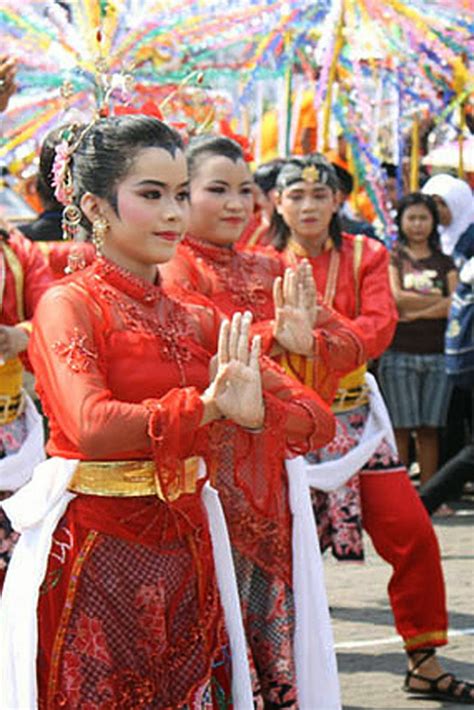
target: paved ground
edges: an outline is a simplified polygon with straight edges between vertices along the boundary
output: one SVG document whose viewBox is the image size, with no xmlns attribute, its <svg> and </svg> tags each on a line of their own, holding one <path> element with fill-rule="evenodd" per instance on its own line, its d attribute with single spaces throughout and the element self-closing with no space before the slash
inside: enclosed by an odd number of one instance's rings
<svg viewBox="0 0 474 710">
<path fill-rule="evenodd" d="M 366 537 L 367 560 L 365 565 L 338 563 L 329 557 L 325 561 L 326 581 L 333 622 L 344 710 L 433 710 L 439 708 L 458 710 L 469 706 L 408 697 L 401 689 L 405 666 L 405 657 L 400 640 L 395 634 L 386 592 L 390 569 L 376 554 Z M 460 677 L 474 681 L 474 498 L 471 494 L 455 505 L 456 515 L 450 518 L 434 518 L 435 526 L 440 542 L 446 579 L 450 620 L 450 643 L 439 655 L 446 667 Z"/>
</svg>

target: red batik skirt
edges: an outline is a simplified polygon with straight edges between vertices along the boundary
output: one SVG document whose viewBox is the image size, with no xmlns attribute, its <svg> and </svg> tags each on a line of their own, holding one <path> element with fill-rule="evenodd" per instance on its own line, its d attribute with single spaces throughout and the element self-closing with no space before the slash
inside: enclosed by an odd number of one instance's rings
<svg viewBox="0 0 474 710">
<path fill-rule="evenodd" d="M 79 495 L 71 503 L 55 531 L 39 602 L 38 679 L 40 709 L 77 708 L 81 710 L 196 709 L 230 708 L 230 657 L 216 582 L 206 515 L 199 498 L 185 495 L 173 509 L 153 497 L 113 498 Z"/>
</svg>

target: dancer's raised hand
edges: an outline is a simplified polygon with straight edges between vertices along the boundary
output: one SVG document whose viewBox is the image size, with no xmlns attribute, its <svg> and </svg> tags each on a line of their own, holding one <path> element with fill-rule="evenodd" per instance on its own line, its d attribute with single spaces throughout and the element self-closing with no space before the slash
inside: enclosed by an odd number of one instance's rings
<svg viewBox="0 0 474 710">
<path fill-rule="evenodd" d="M 249 345 L 249 333 L 252 316 L 247 312 L 243 315 L 239 313 L 234 314 L 231 322 L 225 320 L 220 327 L 217 357 L 217 368 L 215 376 L 203 397 L 210 399 L 223 416 L 246 428 L 257 429 L 262 426 L 264 418 L 264 408 L 259 360 L 260 348 L 260 336 L 254 337 Z"/>
<path fill-rule="evenodd" d="M 302 285 L 304 300 L 304 304 L 313 327 L 314 328 L 316 324 L 318 307 L 317 304 L 317 290 L 312 267 L 310 263 L 307 259 L 304 259 L 298 264 L 297 269 L 298 283 Z"/>
<path fill-rule="evenodd" d="M 275 309 L 275 316 L 274 337 L 284 350 L 307 356 L 312 356 L 314 346 L 313 329 L 316 316 L 315 304 L 316 300 L 314 282 L 310 283 L 305 267 L 298 271 L 287 267 L 283 277 L 277 277 L 274 282 L 273 293 Z"/>
</svg>

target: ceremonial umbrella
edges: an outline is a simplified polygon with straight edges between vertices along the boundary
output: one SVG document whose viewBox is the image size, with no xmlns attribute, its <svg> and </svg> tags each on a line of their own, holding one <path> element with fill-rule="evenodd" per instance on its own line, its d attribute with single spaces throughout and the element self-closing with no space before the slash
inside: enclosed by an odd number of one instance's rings
<svg viewBox="0 0 474 710">
<path fill-rule="evenodd" d="M 432 150 L 423 158 L 422 163 L 433 167 L 453 168 L 458 169 L 460 162 L 460 145 L 459 141 L 454 141 L 442 145 Z M 464 139 L 462 145 L 462 151 L 463 167 L 466 172 L 474 172 L 474 135 Z"/>
</svg>

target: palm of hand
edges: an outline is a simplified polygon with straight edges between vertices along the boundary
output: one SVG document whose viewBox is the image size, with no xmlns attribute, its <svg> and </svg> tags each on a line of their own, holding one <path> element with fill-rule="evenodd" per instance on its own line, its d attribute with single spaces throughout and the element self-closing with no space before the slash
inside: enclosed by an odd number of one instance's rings
<svg viewBox="0 0 474 710">
<path fill-rule="evenodd" d="M 286 350 L 296 353 L 303 354 L 309 354 L 312 350 L 313 343 L 312 322 L 312 317 L 310 312 L 302 307 L 286 305 L 277 309 L 276 318 L 276 327 L 275 336 L 280 345 Z"/>
<path fill-rule="evenodd" d="M 259 371 L 241 362 L 234 360 L 228 363 L 220 365 L 214 382 L 215 388 L 215 402 L 222 414 L 236 423 L 249 428 L 260 424 L 262 417 L 261 382 Z M 254 410 L 255 416 L 250 415 Z"/>
<path fill-rule="evenodd" d="M 317 314 L 316 295 L 316 289 L 311 267 L 308 262 L 302 262 L 295 271 L 291 268 L 287 268 L 283 276 L 275 279 L 273 291 L 275 310 L 275 323 L 274 336 L 278 342 L 285 350 L 307 356 L 312 355 L 314 339 L 312 331 L 315 323 Z"/>
</svg>

